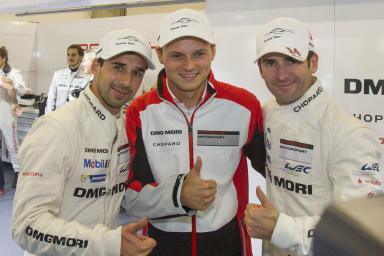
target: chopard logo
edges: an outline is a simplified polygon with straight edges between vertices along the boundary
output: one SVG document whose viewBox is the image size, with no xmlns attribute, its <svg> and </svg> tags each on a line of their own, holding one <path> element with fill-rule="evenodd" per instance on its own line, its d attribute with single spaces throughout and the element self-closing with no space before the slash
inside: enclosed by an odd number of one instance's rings
<svg viewBox="0 0 384 256">
<path fill-rule="evenodd" d="M 323 91 L 322 87 L 319 87 L 313 95 L 311 95 L 307 98 L 301 102 L 301 103 L 294 107 L 294 112 L 298 112 L 308 105 L 311 101 L 317 99 L 315 98 L 323 92 Z"/>
<path fill-rule="evenodd" d="M 84 93 L 84 94 L 89 104 L 92 108 L 97 116 L 102 120 L 105 120 L 106 116 L 101 112 L 102 111 L 98 109 L 91 100 L 90 96 L 85 92 Z"/>
</svg>

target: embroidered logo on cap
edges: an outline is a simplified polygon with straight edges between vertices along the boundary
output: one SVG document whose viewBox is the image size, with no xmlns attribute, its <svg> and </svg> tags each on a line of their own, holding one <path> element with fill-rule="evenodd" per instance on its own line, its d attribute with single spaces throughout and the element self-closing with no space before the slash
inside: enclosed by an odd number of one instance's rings
<svg viewBox="0 0 384 256">
<path fill-rule="evenodd" d="M 290 53 L 292 56 L 301 58 L 301 54 L 300 53 L 297 49 L 297 48 L 292 49 L 288 47 L 285 48 L 290 52 Z"/>
<path fill-rule="evenodd" d="M 288 33 L 294 34 L 294 30 L 292 30 L 281 28 L 275 28 L 268 33 L 264 35 L 265 39 L 264 38 L 264 42 L 266 42 L 272 39 L 276 38 L 280 38 L 283 34 Z"/>
<path fill-rule="evenodd" d="M 116 42 L 116 45 L 125 44 L 135 45 L 137 41 L 138 43 L 139 41 L 136 37 L 130 36 L 126 36 L 124 37 L 118 38 Z M 121 40 L 124 40 L 124 42 L 121 42 Z"/>
</svg>

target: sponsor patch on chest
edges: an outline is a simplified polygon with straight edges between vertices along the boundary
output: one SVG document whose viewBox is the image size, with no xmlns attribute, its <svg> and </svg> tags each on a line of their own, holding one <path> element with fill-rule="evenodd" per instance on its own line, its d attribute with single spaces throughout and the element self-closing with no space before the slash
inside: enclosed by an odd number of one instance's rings
<svg viewBox="0 0 384 256">
<path fill-rule="evenodd" d="M 124 163 L 129 162 L 130 157 L 129 152 L 130 149 L 129 144 L 125 144 L 125 145 L 120 146 L 117 151 L 118 151 L 117 156 L 117 164 L 119 165 Z"/>
<path fill-rule="evenodd" d="M 240 135 L 240 131 L 224 131 L 198 130 L 197 135 L 197 145 L 200 146 L 239 146 Z"/>
<path fill-rule="evenodd" d="M 303 143 L 295 141 L 292 141 L 284 139 L 280 139 L 280 141 L 279 156 L 282 158 L 308 164 L 312 163 L 313 154 L 314 146 L 310 144 Z"/>
<path fill-rule="evenodd" d="M 102 182 L 106 180 L 106 174 L 91 175 L 87 175 L 83 174 L 80 178 L 81 182 L 95 183 L 96 182 Z"/>
</svg>

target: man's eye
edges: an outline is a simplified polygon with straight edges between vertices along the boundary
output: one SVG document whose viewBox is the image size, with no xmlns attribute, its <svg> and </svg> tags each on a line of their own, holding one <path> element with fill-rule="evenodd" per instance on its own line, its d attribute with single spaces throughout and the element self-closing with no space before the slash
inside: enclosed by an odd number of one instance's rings
<svg viewBox="0 0 384 256">
<path fill-rule="evenodd" d="M 287 57 L 287 61 L 291 64 L 296 64 L 301 62 L 293 58 L 289 57 L 288 59 Z"/>
<path fill-rule="evenodd" d="M 181 55 L 179 54 L 171 54 L 171 58 L 175 58 L 176 59 L 181 57 Z"/>
<path fill-rule="evenodd" d="M 114 68 L 116 71 L 120 71 L 120 72 L 124 70 L 122 66 L 114 66 Z"/>
<path fill-rule="evenodd" d="M 198 57 L 202 57 L 205 56 L 205 52 L 197 52 L 195 55 Z"/>
<path fill-rule="evenodd" d="M 264 65 L 268 66 L 272 66 L 275 62 L 271 60 L 266 60 L 268 61 L 264 61 Z"/>
<path fill-rule="evenodd" d="M 142 78 L 144 74 L 144 72 L 140 71 L 133 71 L 133 75 L 138 78 Z"/>
</svg>

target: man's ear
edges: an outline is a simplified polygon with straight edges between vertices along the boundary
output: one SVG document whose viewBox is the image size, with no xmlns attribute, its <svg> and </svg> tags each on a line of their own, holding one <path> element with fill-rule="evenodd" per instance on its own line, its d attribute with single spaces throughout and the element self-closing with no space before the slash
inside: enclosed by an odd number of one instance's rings
<svg viewBox="0 0 384 256">
<path fill-rule="evenodd" d="M 261 59 L 257 60 L 257 63 L 261 77 L 264 79 L 262 69 L 261 63 Z"/>
<path fill-rule="evenodd" d="M 163 53 L 162 48 L 158 47 L 156 47 L 156 52 L 160 63 L 163 64 Z"/>
<path fill-rule="evenodd" d="M 317 54 L 315 52 L 311 57 L 309 61 L 309 68 L 313 74 L 316 73 L 316 72 L 318 68 L 318 62 L 319 58 Z"/>
<path fill-rule="evenodd" d="M 97 58 L 94 58 L 91 65 L 91 73 L 94 74 L 97 72 L 100 67 L 100 64 L 97 60 Z"/>
<path fill-rule="evenodd" d="M 215 57 L 216 51 L 216 45 L 211 45 L 212 56 L 212 60 L 210 61 L 213 61 Z"/>
</svg>

